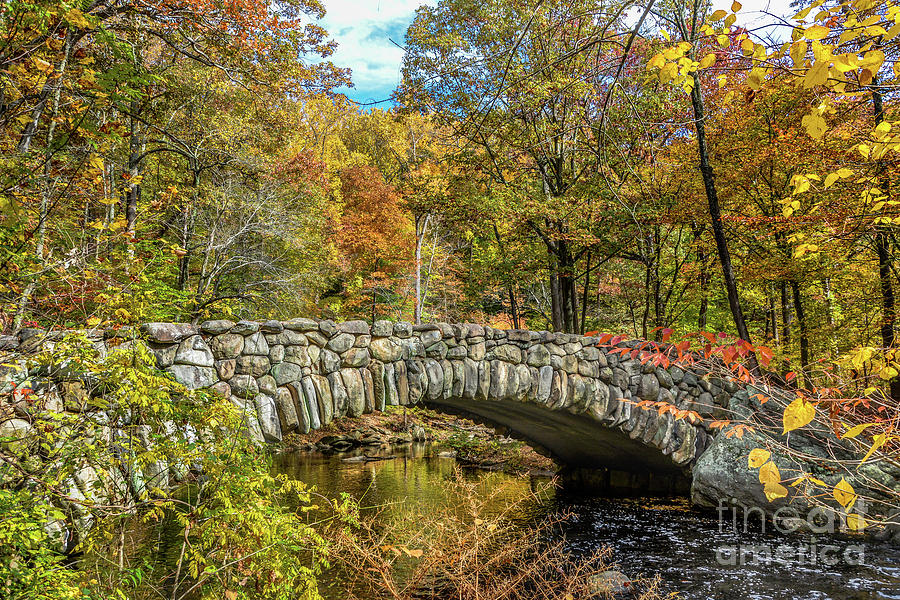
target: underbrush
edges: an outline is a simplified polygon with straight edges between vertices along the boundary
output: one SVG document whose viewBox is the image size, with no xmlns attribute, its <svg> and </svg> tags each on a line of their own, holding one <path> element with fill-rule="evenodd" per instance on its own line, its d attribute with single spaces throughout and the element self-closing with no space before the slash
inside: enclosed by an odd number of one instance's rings
<svg viewBox="0 0 900 600">
<path fill-rule="evenodd" d="M 564 600 L 623 597 L 652 600 L 661 598 L 656 581 L 630 580 L 610 564 L 610 549 L 601 548 L 587 555 L 576 555 L 567 549 L 564 541 L 556 535 L 557 527 L 568 515 L 552 515 L 536 520 L 522 518 L 528 508 L 546 489 L 533 490 L 534 496 L 514 494 L 503 484 L 485 490 L 485 485 L 466 480 L 457 470 L 455 477 L 445 481 L 444 505 L 407 511 L 393 518 L 378 510 L 359 515 L 351 522 L 343 521 L 324 532 L 332 545 L 333 561 L 351 581 L 347 591 L 347 598 L 390 600 L 454 599 L 465 600 Z"/>
</svg>

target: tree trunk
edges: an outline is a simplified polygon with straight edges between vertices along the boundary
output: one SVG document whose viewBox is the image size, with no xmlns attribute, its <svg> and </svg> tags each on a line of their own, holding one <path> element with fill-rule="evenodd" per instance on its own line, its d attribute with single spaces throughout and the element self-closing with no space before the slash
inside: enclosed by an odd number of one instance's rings
<svg viewBox="0 0 900 600">
<path fill-rule="evenodd" d="M 773 340 L 777 345 L 780 340 L 780 336 L 777 319 L 777 314 L 773 287 L 771 283 L 769 283 L 766 288 L 767 304 L 767 314 L 766 337 L 767 340 Z"/>
<path fill-rule="evenodd" d="M 558 274 L 557 259 L 551 248 L 548 247 L 548 254 L 551 302 L 551 312 L 552 330 L 559 332 L 564 331 L 565 325 L 563 314 L 563 305 L 562 296 L 560 290 L 560 280 Z"/>
<path fill-rule="evenodd" d="M 136 237 L 136 226 L 138 205 L 141 195 L 140 177 L 142 170 L 142 157 L 145 147 L 141 129 L 141 124 L 131 117 L 131 131 L 129 145 L 128 170 L 129 176 L 125 193 L 124 204 L 127 238 L 127 256 L 133 259 L 134 251 L 134 241 Z M 132 102 L 132 109 L 136 111 L 136 105 Z"/>
<path fill-rule="evenodd" d="M 586 329 L 586 316 L 591 276 L 591 252 L 589 249 L 586 256 L 586 265 L 585 280 L 582 298 L 581 316 L 580 323 L 580 328 L 579 332 L 584 336 Z"/>
<path fill-rule="evenodd" d="M 705 331 L 707 327 L 709 296 L 709 288 L 710 276 L 708 266 L 708 259 L 706 250 L 703 246 L 701 237 L 704 230 L 704 226 L 692 226 L 694 233 L 697 246 L 697 259 L 699 266 L 699 279 L 701 298 L 698 313 L 698 331 Z"/>
<path fill-rule="evenodd" d="M 782 320 L 782 341 L 784 349 L 788 349 L 791 343 L 791 327 L 793 318 L 788 296 L 787 283 L 784 281 L 779 282 Z"/>
<path fill-rule="evenodd" d="M 517 303 L 515 293 L 515 288 L 511 274 L 508 269 L 509 265 L 506 249 L 501 237 L 496 223 L 492 223 L 493 229 L 503 263 L 504 269 L 503 277 L 509 299 L 510 307 L 510 314 L 514 328 L 519 330 L 520 324 Z"/>
<path fill-rule="evenodd" d="M 422 306 L 424 299 L 422 296 L 422 281 L 421 277 L 422 263 L 422 247 L 430 218 L 429 214 L 417 216 L 415 224 L 416 228 L 415 263 L 416 270 L 415 277 L 415 296 L 414 319 L 415 324 L 421 324 L 422 314 Z"/>
<path fill-rule="evenodd" d="M 810 363 L 808 329 L 802 301 L 799 282 L 793 278 L 790 282 L 793 298 L 794 308 L 797 318 L 799 329 L 800 353 L 800 358 L 803 382 L 806 387 L 809 387 L 809 367 Z"/>
<path fill-rule="evenodd" d="M 828 334 L 829 344 L 829 352 L 832 359 L 836 358 L 838 354 L 837 344 L 835 338 L 834 300 L 831 288 L 830 278 L 825 277 L 823 283 L 826 305 L 826 313 L 829 330 Z"/>
<path fill-rule="evenodd" d="M 752 343 L 744 316 L 731 261 L 730 253 L 725 235 L 713 169 L 709 162 L 708 150 L 705 133 L 705 119 L 701 85 L 698 73 L 696 71 L 693 76 L 694 86 L 691 92 L 691 97 L 695 122 L 700 169 L 708 202 L 710 216 L 730 308 L 739 338 L 748 343 Z M 754 353 L 749 354 L 749 365 L 752 371 L 758 371 L 757 362 Z"/>
<path fill-rule="evenodd" d="M 184 291 L 187 287 L 190 275 L 189 268 L 193 252 L 194 220 L 195 219 L 194 210 L 199 197 L 199 171 L 195 168 L 192 174 L 192 193 L 190 201 L 186 205 L 184 211 L 182 231 L 182 241 L 185 254 L 181 257 L 180 262 L 179 274 L 177 284 L 178 289 Z"/>
</svg>

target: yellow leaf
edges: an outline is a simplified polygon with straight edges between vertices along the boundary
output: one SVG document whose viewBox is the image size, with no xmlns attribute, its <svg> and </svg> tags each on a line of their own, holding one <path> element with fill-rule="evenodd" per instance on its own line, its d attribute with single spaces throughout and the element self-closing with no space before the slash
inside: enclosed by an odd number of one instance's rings
<svg viewBox="0 0 900 600">
<path fill-rule="evenodd" d="M 712 66 L 716 61 L 716 55 L 713 53 L 709 53 L 700 61 L 699 66 L 702 69 L 706 69 Z"/>
<path fill-rule="evenodd" d="M 807 43 L 804 41 L 796 41 L 791 44 L 790 50 L 790 54 L 794 67 L 797 68 L 801 67 L 805 58 L 807 47 Z"/>
<path fill-rule="evenodd" d="M 852 176 L 853 175 L 853 171 L 847 168 L 840 168 L 836 173 L 842 178 L 847 178 Z"/>
<path fill-rule="evenodd" d="M 796 176 L 794 182 L 794 188 L 791 195 L 797 195 L 805 192 L 810 189 L 810 182 L 808 178 L 800 176 Z"/>
<path fill-rule="evenodd" d="M 39 58 L 35 57 L 32 59 L 34 64 L 37 69 L 43 72 L 48 72 L 53 70 L 53 66 L 48 62 Z"/>
<path fill-rule="evenodd" d="M 789 432 L 809 424 L 813 419 L 815 415 L 815 407 L 803 398 L 797 398 L 786 407 L 783 414 L 783 435 Z"/>
<path fill-rule="evenodd" d="M 827 189 L 833 185 L 839 178 L 840 180 L 840 175 L 836 173 L 829 173 L 826 177 L 824 183 L 824 188 Z"/>
<path fill-rule="evenodd" d="M 779 483 L 766 483 L 764 487 L 764 492 L 768 501 L 771 502 L 779 498 L 785 498 L 788 494 L 788 489 Z"/>
<path fill-rule="evenodd" d="M 879 50 L 870 50 L 864 54 L 862 59 L 859 65 L 869 70 L 873 73 L 877 73 L 880 69 L 885 59 L 885 53 Z"/>
<path fill-rule="evenodd" d="M 811 40 L 821 40 L 828 36 L 830 29 L 826 27 L 819 25 L 814 25 L 804 30 L 804 37 Z"/>
<path fill-rule="evenodd" d="M 741 3 L 736 0 L 735 0 L 732 5 L 731 7 L 731 11 L 735 13 L 741 10 L 742 7 Z"/>
<path fill-rule="evenodd" d="M 666 62 L 665 58 L 662 53 L 658 53 L 648 62 L 647 69 L 656 68 L 662 68 Z"/>
<path fill-rule="evenodd" d="M 667 83 L 673 79 L 677 75 L 678 69 L 677 65 L 674 63 L 668 63 L 660 70 L 659 77 L 661 83 Z"/>
<path fill-rule="evenodd" d="M 746 54 L 752 54 L 755 49 L 755 44 L 750 39 L 746 38 L 741 43 L 741 47 L 742 51 Z"/>
<path fill-rule="evenodd" d="M 857 148 L 859 152 L 864 158 L 868 158 L 870 153 L 870 147 L 866 144 L 858 144 Z"/>
<path fill-rule="evenodd" d="M 814 87 L 825 84 L 828 80 L 829 66 L 829 60 L 816 60 L 805 76 L 803 82 L 804 87 L 808 89 Z"/>
<path fill-rule="evenodd" d="M 888 439 L 886 434 L 876 434 L 873 438 L 873 443 L 869 450 L 860 462 L 861 464 L 870 458 L 872 454 L 884 445 Z"/>
<path fill-rule="evenodd" d="M 734 24 L 736 20 L 736 15 L 732 14 L 725 18 L 724 24 L 725 28 L 729 28 Z"/>
<path fill-rule="evenodd" d="M 670 36 L 667 31 L 663 30 L 660 31 L 661 35 L 668 41 L 672 40 L 671 39 Z"/>
<path fill-rule="evenodd" d="M 71 8 L 65 15 L 65 20 L 76 27 L 83 29 L 87 29 L 90 28 L 90 24 L 79 9 L 75 8 Z"/>
<path fill-rule="evenodd" d="M 750 75 L 747 79 L 747 85 L 753 90 L 759 90 L 762 84 L 765 74 L 765 72 L 759 69 L 753 69 Z"/>
<path fill-rule="evenodd" d="M 898 375 L 898 371 L 894 368 L 890 366 L 886 366 L 881 369 L 879 373 L 879 377 L 884 380 L 889 380 L 894 378 Z"/>
<path fill-rule="evenodd" d="M 749 453 L 748 460 L 748 466 L 751 468 L 758 468 L 767 462 L 770 456 L 770 452 L 764 449 L 756 448 Z"/>
<path fill-rule="evenodd" d="M 711 16 L 711 20 L 716 21 L 723 19 L 727 14 L 727 11 L 720 9 L 715 11 L 714 11 Z"/>
<path fill-rule="evenodd" d="M 833 492 L 833 496 L 837 502 L 846 509 L 848 509 L 853 505 L 857 498 L 855 491 L 851 485 L 842 477 L 840 481 L 835 486 Z"/>
<path fill-rule="evenodd" d="M 764 464 L 759 471 L 759 481 L 764 484 L 771 483 L 780 483 L 781 479 L 780 472 L 776 464 L 770 461 Z"/>
<path fill-rule="evenodd" d="M 861 531 L 865 528 L 867 524 L 865 520 L 862 516 L 855 513 L 847 513 L 847 525 L 851 530 L 856 531 Z"/>
<path fill-rule="evenodd" d="M 791 487 L 795 487 L 804 482 L 807 481 L 822 487 L 826 487 L 825 482 L 808 474 L 804 474 L 804 475 L 798 478 L 795 482 L 791 484 Z"/>
<path fill-rule="evenodd" d="M 807 132 L 813 139 L 820 139 L 827 130 L 827 124 L 824 118 L 815 112 L 803 116 L 802 121 L 801 121 Z"/>
<path fill-rule="evenodd" d="M 876 423 L 866 423 L 864 424 L 857 425 L 847 430 L 841 438 L 844 439 L 852 439 L 856 437 L 863 431 L 872 426 Z"/>
</svg>

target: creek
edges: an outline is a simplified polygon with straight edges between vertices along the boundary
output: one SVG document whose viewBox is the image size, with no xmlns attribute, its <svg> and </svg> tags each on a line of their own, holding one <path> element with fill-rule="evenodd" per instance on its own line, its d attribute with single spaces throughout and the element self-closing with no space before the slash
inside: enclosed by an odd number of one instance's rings
<svg viewBox="0 0 900 600">
<path fill-rule="evenodd" d="M 741 533 L 733 532 L 729 516 L 720 524 L 717 514 L 693 511 L 685 498 L 628 498 L 578 494 L 564 488 L 545 489 L 546 478 L 525 477 L 468 469 L 464 475 L 488 487 L 506 482 L 511 493 L 531 496 L 518 515 L 524 521 L 562 512 L 571 515 L 559 532 L 573 553 L 589 553 L 601 545 L 612 547 L 612 559 L 629 577 L 660 577 L 662 592 L 677 592 L 682 599 L 761 600 L 867 600 L 900 599 L 900 548 L 854 538 L 780 534 L 770 529 L 762 533 L 758 524 L 744 534 L 742 521 L 738 523 Z M 274 457 L 273 470 L 313 485 L 327 498 L 346 492 L 359 499 L 361 506 L 383 506 L 381 516 L 388 518 L 393 511 L 422 511 L 446 501 L 446 487 L 441 482 L 453 477 L 456 466 L 453 458 L 431 457 L 427 443 L 391 448 L 392 459 L 369 462 L 349 462 L 345 459 L 360 456 L 360 450 L 337 454 L 286 452 Z M 339 572 L 330 571 L 320 576 L 320 590 L 327 600 L 346 598 L 346 583 Z M 746 553 L 752 548 L 771 551 L 771 561 L 763 554 Z M 744 565 L 739 559 L 744 550 Z"/>
</svg>

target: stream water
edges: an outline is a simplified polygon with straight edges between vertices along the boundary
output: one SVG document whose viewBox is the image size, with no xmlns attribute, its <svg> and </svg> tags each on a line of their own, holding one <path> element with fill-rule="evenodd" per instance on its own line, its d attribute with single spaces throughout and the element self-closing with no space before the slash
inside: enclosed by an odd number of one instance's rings
<svg viewBox="0 0 900 600">
<path fill-rule="evenodd" d="M 562 512 L 571 514 L 562 531 L 567 546 L 576 553 L 588 553 L 603 545 L 612 548 L 612 558 L 629 577 L 660 577 L 663 592 L 678 592 L 681 599 L 753 600 L 900 599 L 900 548 L 849 538 L 828 539 L 759 531 L 758 525 L 749 532 L 734 533 L 729 516 L 722 525 L 716 514 L 691 511 L 685 498 L 610 498 L 578 495 L 563 488 L 534 494 L 547 480 L 470 470 L 465 476 L 489 486 L 506 483 L 510 493 L 529 496 L 519 515 L 524 519 Z M 441 483 L 454 475 L 454 459 L 429 457 L 425 444 L 391 449 L 393 459 L 374 462 L 346 462 L 356 454 L 287 453 L 277 456 L 273 469 L 313 485 L 326 497 L 346 492 L 361 500 L 363 506 L 386 505 L 385 518 L 393 511 L 427 510 L 446 501 L 446 486 Z M 322 594 L 329 599 L 344 599 L 346 586 L 340 575 L 332 572 L 320 577 Z"/>
</svg>

